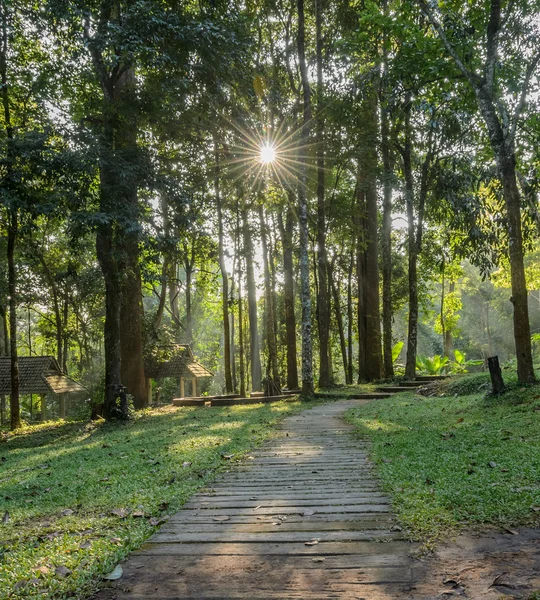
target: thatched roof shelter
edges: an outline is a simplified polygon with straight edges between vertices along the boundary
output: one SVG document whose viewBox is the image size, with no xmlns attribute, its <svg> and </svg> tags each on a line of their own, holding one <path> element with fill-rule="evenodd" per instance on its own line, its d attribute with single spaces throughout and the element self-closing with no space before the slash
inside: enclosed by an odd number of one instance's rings
<svg viewBox="0 0 540 600">
<path fill-rule="evenodd" d="M 52 356 L 24 356 L 19 358 L 20 394 L 61 394 L 81 392 L 87 391 L 81 384 L 62 373 L 61 369 L 56 359 Z M 0 394 L 8 395 L 11 391 L 11 357 L 0 357 Z"/>
<path fill-rule="evenodd" d="M 214 377 L 212 373 L 201 364 L 195 360 L 190 346 L 185 344 L 179 344 L 172 346 L 160 347 L 157 353 L 148 360 L 145 366 L 146 376 L 153 379 L 158 379 L 167 377 L 191 379 L 196 378 Z"/>
<path fill-rule="evenodd" d="M 173 346 L 159 347 L 149 359 L 145 362 L 145 374 L 148 379 L 159 379 L 169 377 L 179 379 L 179 394 L 182 399 L 184 396 L 184 384 L 185 380 L 191 381 L 192 389 L 192 396 L 197 396 L 198 380 L 200 379 L 213 377 L 213 373 L 201 364 L 195 360 L 190 346 L 185 344 L 178 344 Z"/>
</svg>

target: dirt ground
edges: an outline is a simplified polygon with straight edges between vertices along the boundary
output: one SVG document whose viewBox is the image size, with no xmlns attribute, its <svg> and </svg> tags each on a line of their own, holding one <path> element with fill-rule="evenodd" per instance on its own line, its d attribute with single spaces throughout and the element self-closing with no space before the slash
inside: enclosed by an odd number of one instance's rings
<svg viewBox="0 0 540 600">
<path fill-rule="evenodd" d="M 518 528 L 504 533 L 497 530 L 473 534 L 469 533 L 461 535 L 451 542 L 438 547 L 434 554 L 419 559 L 414 569 L 415 575 L 410 597 L 416 600 L 440 599 L 456 597 L 484 600 L 514 599 L 535 600 L 540 599 L 540 529 Z"/>
</svg>

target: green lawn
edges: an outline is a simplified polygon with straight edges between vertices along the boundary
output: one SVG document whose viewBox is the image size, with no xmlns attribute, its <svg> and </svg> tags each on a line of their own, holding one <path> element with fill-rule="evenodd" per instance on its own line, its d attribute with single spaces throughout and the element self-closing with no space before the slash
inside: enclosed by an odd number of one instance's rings
<svg viewBox="0 0 540 600">
<path fill-rule="evenodd" d="M 4 436 L 0 444 L 0 520 L 7 510 L 10 522 L 0 525 L 0 598 L 83 598 L 94 590 L 103 575 L 110 571 L 121 558 L 152 534 L 160 520 L 173 513 L 198 489 L 214 478 L 217 471 L 231 465 L 246 452 L 271 434 L 274 425 L 285 416 L 301 410 L 301 402 L 216 408 L 166 408 L 145 412 L 126 424 L 51 423 L 29 428 L 16 435 Z"/>
<path fill-rule="evenodd" d="M 412 394 L 401 394 L 388 400 L 376 401 L 348 412 L 347 419 L 357 427 L 359 433 L 373 440 L 372 455 L 385 488 L 392 496 L 396 512 L 413 536 L 428 543 L 463 525 L 490 523 L 506 527 L 515 527 L 521 524 L 540 524 L 540 387 L 515 388 L 498 398 L 486 398 L 483 393 L 455 396 L 461 390 L 466 393 L 478 387 L 478 375 L 446 385 L 447 396 L 426 398 Z"/>
</svg>

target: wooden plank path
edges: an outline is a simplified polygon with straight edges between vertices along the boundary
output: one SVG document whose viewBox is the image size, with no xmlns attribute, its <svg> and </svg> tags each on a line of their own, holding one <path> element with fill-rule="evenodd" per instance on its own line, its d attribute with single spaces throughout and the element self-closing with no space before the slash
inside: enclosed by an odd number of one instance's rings
<svg viewBox="0 0 540 600">
<path fill-rule="evenodd" d="M 344 400 L 310 409 L 284 420 L 278 436 L 254 452 L 248 460 L 224 474 L 209 488 L 198 493 L 123 565 L 124 575 L 113 587 L 98 594 L 96 599 L 167 600 L 275 600 L 296 599 L 387 600 L 407 597 L 413 582 L 411 555 L 416 546 L 403 539 L 388 500 L 380 490 L 366 453 L 366 443 L 351 435 L 352 428 L 340 418 L 345 410 L 361 403 L 357 400 Z"/>
</svg>

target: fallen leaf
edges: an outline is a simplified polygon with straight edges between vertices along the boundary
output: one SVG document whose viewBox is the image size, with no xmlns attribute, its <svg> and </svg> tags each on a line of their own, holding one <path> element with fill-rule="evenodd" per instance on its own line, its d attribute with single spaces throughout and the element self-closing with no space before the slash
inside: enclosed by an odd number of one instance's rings
<svg viewBox="0 0 540 600">
<path fill-rule="evenodd" d="M 462 417 L 458 419 L 457 422 L 457 423 L 461 423 L 464 422 L 464 418 Z"/>
<path fill-rule="evenodd" d="M 129 511 L 123 508 L 118 508 L 116 509 L 112 509 L 110 512 L 111 514 L 120 518 L 125 518 L 129 515 Z"/>
<path fill-rule="evenodd" d="M 115 537 L 114 537 L 110 539 L 111 542 L 116 543 L 121 543 L 121 538 Z"/>
<path fill-rule="evenodd" d="M 8 524 L 10 520 L 10 515 L 8 511 L 5 511 L 5 512 L 2 519 L 2 524 Z"/>
<path fill-rule="evenodd" d="M 263 505 L 259 505 L 257 506 L 252 510 L 257 510 L 263 507 L 261 506 Z"/>
<path fill-rule="evenodd" d="M 55 573 L 60 577 L 63 578 L 67 576 L 71 573 L 71 570 L 66 567 L 62 565 L 63 566 L 59 566 L 55 569 Z"/>
<path fill-rule="evenodd" d="M 123 570 L 121 566 L 117 565 L 111 572 L 106 575 L 105 575 L 103 579 L 112 581 L 117 580 L 121 578 L 123 574 Z"/>
<path fill-rule="evenodd" d="M 43 575 L 47 575 L 50 573 L 50 569 L 46 566 L 40 566 L 33 570 L 40 573 Z"/>
<path fill-rule="evenodd" d="M 519 535 L 519 531 L 505 527 L 504 526 L 504 531 L 510 534 L 515 535 Z"/>
<path fill-rule="evenodd" d="M 134 518 L 141 518 L 145 516 L 143 511 L 135 511 L 131 513 L 131 516 Z"/>
<path fill-rule="evenodd" d="M 22 579 L 22 580 L 17 581 L 14 586 L 14 588 L 15 590 L 23 588 L 27 583 L 27 581 L 26 579 Z"/>
<path fill-rule="evenodd" d="M 164 501 L 159 505 L 159 509 L 160 511 L 164 511 L 168 509 L 169 505 L 169 502 Z"/>
<path fill-rule="evenodd" d="M 536 512 L 540 512 L 540 506 L 532 506 L 531 509 L 532 511 Z"/>
<path fill-rule="evenodd" d="M 443 581 L 444 586 L 445 585 L 448 585 L 454 587 L 456 587 L 460 585 L 460 582 L 456 580 L 451 578 L 448 578 Z"/>
<path fill-rule="evenodd" d="M 86 541 L 82 543 L 81 543 L 79 547 L 81 549 L 89 549 L 92 545 L 90 541 Z"/>
<path fill-rule="evenodd" d="M 192 462 L 186 461 L 184 463 L 183 461 L 182 467 L 185 468 L 186 468 L 192 465 Z"/>
<path fill-rule="evenodd" d="M 305 543 L 306 546 L 313 546 L 319 544 L 320 538 L 312 538 L 312 539 L 306 542 Z"/>
<path fill-rule="evenodd" d="M 70 509 L 66 509 L 61 512 L 62 517 L 63 516 L 70 516 L 74 514 L 74 511 Z"/>
<path fill-rule="evenodd" d="M 323 562 L 326 560 L 325 557 L 314 557 L 313 559 L 312 557 L 312 562 L 318 563 Z"/>
<path fill-rule="evenodd" d="M 306 510 L 301 514 L 304 516 L 310 516 L 315 514 L 315 511 L 313 510 Z"/>
<path fill-rule="evenodd" d="M 217 522 L 225 522 L 229 520 L 230 520 L 230 516 L 215 516 L 217 517 L 213 517 L 213 520 Z"/>
<path fill-rule="evenodd" d="M 488 464 L 489 467 L 491 468 L 495 468 L 497 467 L 497 463 L 493 461 L 490 461 Z"/>
<path fill-rule="evenodd" d="M 507 575 L 508 577 L 508 572 L 503 572 L 495 578 L 490 586 L 490 587 L 497 586 L 513 587 L 514 586 L 509 585 L 507 581 L 505 582 Z"/>
<path fill-rule="evenodd" d="M 231 460 L 234 456 L 234 454 L 229 454 L 231 455 L 222 455 L 222 458 L 226 460 Z"/>
</svg>

